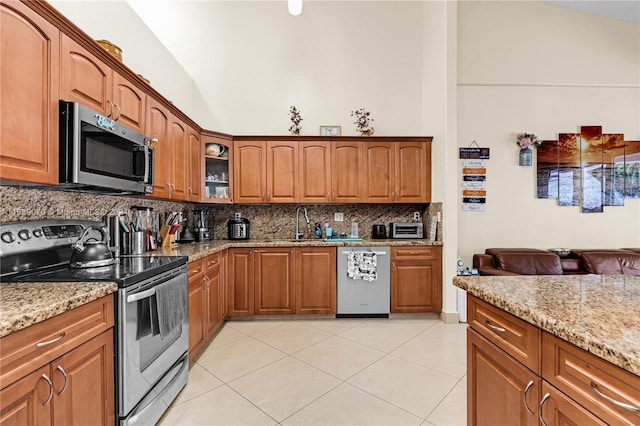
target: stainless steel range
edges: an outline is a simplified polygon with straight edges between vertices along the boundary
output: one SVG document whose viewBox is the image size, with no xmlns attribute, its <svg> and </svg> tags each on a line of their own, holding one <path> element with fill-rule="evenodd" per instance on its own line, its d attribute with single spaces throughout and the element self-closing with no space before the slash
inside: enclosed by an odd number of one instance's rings
<svg viewBox="0 0 640 426">
<path fill-rule="evenodd" d="M 120 257 L 110 266 L 80 268 L 71 268 L 69 264 L 72 248 L 86 229 L 92 226 L 104 226 L 101 222 L 75 220 L 42 220 L 36 221 L 5 223 L 0 225 L 0 282 L 44 282 L 111 281 L 118 283 L 115 307 L 116 311 L 115 353 L 116 416 L 120 425 L 147 425 L 156 423 L 188 381 L 188 346 L 187 257 L 161 256 Z M 89 230 L 85 239 L 102 239 L 102 232 Z"/>
</svg>

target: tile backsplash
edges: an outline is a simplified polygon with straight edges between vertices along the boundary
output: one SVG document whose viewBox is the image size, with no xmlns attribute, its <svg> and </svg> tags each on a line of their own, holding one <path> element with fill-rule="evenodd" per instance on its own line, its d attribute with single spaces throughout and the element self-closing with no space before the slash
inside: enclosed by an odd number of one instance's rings
<svg viewBox="0 0 640 426">
<path fill-rule="evenodd" d="M 70 192 L 7 186 L 0 186 L 0 223 L 18 221 L 46 219 L 66 219 L 71 218 L 95 220 L 101 220 L 103 216 L 121 211 L 130 214 L 132 206 L 152 207 L 154 212 L 163 215 L 173 211 L 182 211 L 189 220 L 188 226 L 193 226 L 192 209 L 208 209 L 213 213 L 214 239 L 227 239 L 227 221 L 238 211 L 251 222 L 250 238 L 261 239 L 286 239 L 295 238 L 295 222 L 296 204 L 243 205 L 197 204 L 155 200 L 145 197 L 103 195 L 91 193 Z M 442 202 L 429 204 L 384 204 L 300 205 L 307 208 L 312 232 L 316 222 L 324 223 L 326 220 L 336 232 L 351 235 L 351 222 L 358 222 L 360 237 L 367 239 L 371 237 L 372 224 L 385 224 L 388 230 L 389 222 L 412 222 L 414 212 L 420 212 L 422 221 L 425 225 L 425 234 L 428 239 L 431 222 L 431 217 L 442 211 Z M 307 233 L 306 221 L 301 211 L 300 216 L 300 231 Z M 334 222 L 334 213 L 342 213 L 344 218 L 342 222 Z M 437 241 L 441 241 L 442 221 L 438 225 Z"/>
</svg>

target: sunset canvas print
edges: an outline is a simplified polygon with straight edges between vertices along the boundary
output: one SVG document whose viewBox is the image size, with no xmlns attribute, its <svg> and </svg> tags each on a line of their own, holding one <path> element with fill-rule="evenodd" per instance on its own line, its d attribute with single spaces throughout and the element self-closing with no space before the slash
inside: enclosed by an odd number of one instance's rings
<svg viewBox="0 0 640 426">
<path fill-rule="evenodd" d="M 624 198 L 640 198 L 640 141 L 624 141 L 624 134 L 602 134 L 602 126 L 582 126 L 579 133 L 559 133 L 557 141 L 545 140 L 537 149 L 536 192 L 537 198 L 546 198 L 557 199 L 560 206 L 580 206 L 582 213 L 603 212 L 605 206 L 624 206 Z"/>
<path fill-rule="evenodd" d="M 625 196 L 628 198 L 640 198 L 640 141 L 625 141 Z"/>
<path fill-rule="evenodd" d="M 603 159 L 602 130 L 602 126 L 581 126 L 579 145 L 580 165 L 582 172 L 581 187 L 582 185 L 582 200 L 581 205 L 583 213 L 601 213 L 603 210 Z"/>
<path fill-rule="evenodd" d="M 537 198 L 558 199 L 558 170 L 559 158 L 558 141 L 551 141 L 545 140 L 537 149 Z"/>
<path fill-rule="evenodd" d="M 580 173 L 580 151 L 579 146 L 580 134 L 572 133 L 559 133 L 558 144 L 559 155 L 558 168 L 558 202 L 560 206 L 576 206 L 580 205 L 581 184 Z"/>
<path fill-rule="evenodd" d="M 603 206 L 624 206 L 625 185 L 624 160 L 625 151 L 624 134 L 602 134 L 603 170 L 603 179 L 604 183 L 603 202 Z"/>
</svg>

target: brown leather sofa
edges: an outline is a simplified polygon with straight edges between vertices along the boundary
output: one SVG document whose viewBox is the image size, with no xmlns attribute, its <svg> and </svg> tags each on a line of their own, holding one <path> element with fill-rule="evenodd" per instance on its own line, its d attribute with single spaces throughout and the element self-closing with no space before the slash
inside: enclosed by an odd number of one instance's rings
<svg viewBox="0 0 640 426">
<path fill-rule="evenodd" d="M 475 254 L 473 258 L 473 267 L 478 270 L 480 275 L 536 275 L 611 274 L 640 275 L 640 248 L 608 249 L 574 249 L 566 256 L 562 257 L 546 250 L 527 248 L 490 248 L 485 250 L 485 254 Z"/>
</svg>

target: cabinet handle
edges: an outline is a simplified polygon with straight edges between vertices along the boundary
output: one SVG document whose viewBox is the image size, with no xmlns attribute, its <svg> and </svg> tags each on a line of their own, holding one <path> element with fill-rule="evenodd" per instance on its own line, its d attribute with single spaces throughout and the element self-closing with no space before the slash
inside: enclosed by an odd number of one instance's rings
<svg viewBox="0 0 640 426">
<path fill-rule="evenodd" d="M 532 379 L 527 385 L 524 390 L 523 397 L 523 403 L 526 409 L 532 416 L 535 414 L 530 408 L 527 403 L 527 394 L 530 388 L 534 385 L 534 381 Z"/>
<path fill-rule="evenodd" d="M 411 251 L 410 253 L 409 251 L 409 255 L 419 255 L 419 252 L 415 251 Z"/>
<path fill-rule="evenodd" d="M 55 338 L 48 341 L 40 342 L 36 344 L 36 347 L 39 348 L 52 344 L 60 340 L 65 337 L 65 331 L 61 332 L 59 336 Z"/>
<path fill-rule="evenodd" d="M 193 274 L 197 274 L 200 273 L 200 269 L 193 269 L 192 272 Z"/>
<path fill-rule="evenodd" d="M 210 285 L 210 279 L 206 276 L 204 276 L 205 285 L 204 287 L 205 291 L 207 289 L 209 289 Z"/>
<path fill-rule="evenodd" d="M 111 117 L 113 115 L 114 109 L 114 105 L 111 100 L 107 100 L 107 102 L 110 106 L 110 111 L 107 117 Z"/>
<path fill-rule="evenodd" d="M 66 389 L 68 381 L 68 377 L 64 369 L 59 365 L 58 364 L 57 369 L 63 376 L 64 378 L 64 384 L 62 388 L 58 393 L 58 396 L 62 395 L 62 394 Z"/>
<path fill-rule="evenodd" d="M 392 272 L 395 272 L 396 269 L 395 262 L 392 262 Z"/>
<path fill-rule="evenodd" d="M 43 403 L 42 401 L 42 405 L 45 406 L 49 403 L 52 398 L 53 394 L 53 384 L 46 374 L 42 374 L 41 377 L 41 378 L 45 380 L 49 386 L 49 394 L 47 398 Z"/>
<path fill-rule="evenodd" d="M 187 189 L 189 193 L 190 198 L 193 192 L 191 187 L 188 187 Z"/>
<path fill-rule="evenodd" d="M 548 426 L 548 424 L 544 421 L 543 416 L 543 406 L 546 401 L 550 398 L 550 394 L 548 393 L 546 393 L 542 399 L 539 405 L 539 411 L 538 415 L 540 422 L 543 426 Z"/>
<path fill-rule="evenodd" d="M 121 116 L 122 112 L 121 114 L 121 109 L 119 105 L 118 104 L 114 104 L 118 111 L 118 115 L 117 118 L 114 118 L 114 121 L 118 121 Z"/>
<path fill-rule="evenodd" d="M 491 329 L 497 332 L 504 333 L 506 332 L 506 329 L 501 327 L 499 327 L 492 325 L 488 319 L 486 320 L 485 321 L 485 325 Z"/>
<path fill-rule="evenodd" d="M 599 390 L 596 383 L 593 381 L 591 381 L 591 387 L 596 394 L 600 397 L 613 404 L 621 408 L 631 411 L 635 413 L 640 413 L 640 408 L 636 407 L 635 406 L 618 401 L 606 395 Z"/>
</svg>

